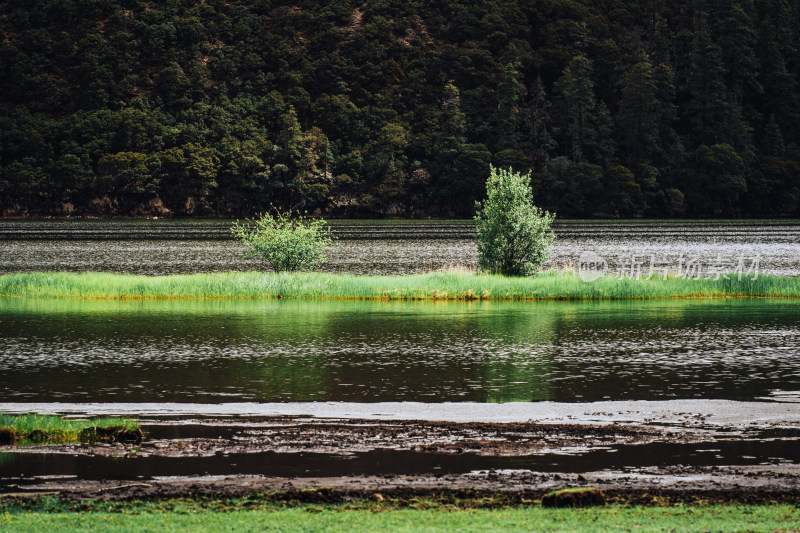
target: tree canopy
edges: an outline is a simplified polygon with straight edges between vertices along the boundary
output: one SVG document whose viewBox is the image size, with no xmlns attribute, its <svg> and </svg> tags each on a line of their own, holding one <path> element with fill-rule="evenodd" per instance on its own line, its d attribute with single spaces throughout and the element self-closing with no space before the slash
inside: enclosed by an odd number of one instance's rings
<svg viewBox="0 0 800 533">
<path fill-rule="evenodd" d="M 330 216 L 471 216 L 491 165 L 530 173 L 536 204 L 563 217 L 628 216 L 800 216 L 800 0 L 455 0 L 443 2 L 224 0 L 150 2 L 142 0 L 30 0 L 0 2 L 0 212 L 6 216 L 43 214 L 252 216 L 271 205 Z"/>
</svg>

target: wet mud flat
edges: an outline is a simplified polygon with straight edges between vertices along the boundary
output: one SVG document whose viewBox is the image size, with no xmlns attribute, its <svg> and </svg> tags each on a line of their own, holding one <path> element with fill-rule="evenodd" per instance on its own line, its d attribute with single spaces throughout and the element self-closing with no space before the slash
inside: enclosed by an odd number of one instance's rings
<svg viewBox="0 0 800 533">
<path fill-rule="evenodd" d="M 177 498 L 212 499 L 254 496 L 267 501 L 298 503 L 343 503 L 367 499 L 378 501 L 394 499 L 401 505 L 420 497 L 442 500 L 472 499 L 491 499 L 502 504 L 527 504 L 535 502 L 551 491 L 567 487 L 590 486 L 601 489 L 609 501 L 636 504 L 661 504 L 674 502 L 737 503 L 763 503 L 788 502 L 800 505 L 800 469 L 795 465 L 783 465 L 764 470 L 760 467 L 679 467 L 625 471 L 599 471 L 579 474 L 492 470 L 461 474 L 413 475 L 357 475 L 326 477 L 280 477 L 245 475 L 161 477 L 139 481 L 121 480 L 47 479 L 21 490 L 0 492 L 0 500 L 8 501 L 55 497 L 66 501 L 99 500 L 127 501 L 134 500 L 167 500 Z"/>
<path fill-rule="evenodd" d="M 555 453 L 578 453 L 598 448 L 620 445 L 663 443 L 680 444 L 705 441 L 714 436 L 730 436 L 730 432 L 716 429 L 653 427 L 624 424 L 597 425 L 518 423 L 469 423 L 404 420 L 380 421 L 365 419 L 326 419 L 278 417 L 255 419 L 221 419 L 142 422 L 146 440 L 133 446 L 120 442 L 109 444 L 74 443 L 26 446 L 23 451 L 30 453 L 70 454 L 113 457 L 209 457 L 217 454 L 308 453 L 344 456 L 383 450 L 453 455 L 468 454 L 491 457 L 508 457 Z M 739 437 L 743 432 L 733 432 Z"/>
<path fill-rule="evenodd" d="M 763 501 L 800 499 L 800 428 L 728 428 L 715 425 L 673 426 L 657 424 L 549 424 L 533 423 L 445 422 L 410 420 L 322 419 L 299 417 L 260 417 L 252 418 L 198 418 L 141 420 L 147 439 L 140 444 L 70 444 L 0 447 L 0 493 L 5 498 L 53 495 L 68 499 L 154 499 L 203 495 L 229 497 L 265 492 L 278 499 L 323 498 L 332 502 L 375 495 L 400 498 L 463 491 L 479 494 L 500 493 L 511 499 L 539 498 L 548 491 L 569 486 L 597 486 L 612 496 L 631 501 L 647 497 L 716 499 L 722 501 Z"/>
</svg>

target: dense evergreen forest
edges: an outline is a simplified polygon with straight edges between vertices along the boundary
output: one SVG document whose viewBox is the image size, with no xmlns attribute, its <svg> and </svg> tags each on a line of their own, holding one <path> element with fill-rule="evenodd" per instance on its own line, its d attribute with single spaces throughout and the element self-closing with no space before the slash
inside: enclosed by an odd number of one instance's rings
<svg viewBox="0 0 800 533">
<path fill-rule="evenodd" d="M 484 193 L 489 164 L 531 171 L 536 203 L 563 216 L 800 216 L 800 0 L 492 0 L 402 1 L 221 0 L 149 2 L 133 0 L 1 0 L 0 11 L 0 209 L 6 216 L 48 214 L 249 216 L 272 205 L 334 216 L 469 216 Z"/>
</svg>

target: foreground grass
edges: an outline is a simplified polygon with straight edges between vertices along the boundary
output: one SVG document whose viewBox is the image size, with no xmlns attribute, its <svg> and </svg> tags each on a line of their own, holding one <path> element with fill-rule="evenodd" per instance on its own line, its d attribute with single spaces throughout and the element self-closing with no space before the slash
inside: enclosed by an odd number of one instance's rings
<svg viewBox="0 0 800 533">
<path fill-rule="evenodd" d="M 700 298 L 763 297 L 800 297 L 800 277 L 759 275 L 755 280 L 752 276 L 739 278 L 735 275 L 718 279 L 686 279 L 678 277 L 643 279 L 619 279 L 607 276 L 589 284 L 570 272 L 547 271 L 531 278 L 525 278 L 459 273 L 436 273 L 400 276 L 360 276 L 320 273 L 282 273 L 238 272 L 159 276 L 126 275 L 88 272 L 84 273 L 45 272 L 0 275 L 0 296 L 67 298 L 144 299 L 217 298 L 290 298 L 380 300 L 578 300 Z"/>
<path fill-rule="evenodd" d="M 139 423 L 133 420 L 118 418 L 98 418 L 89 420 L 83 419 L 66 419 L 58 416 L 33 414 L 15 415 L 0 413 L 0 438 L 14 436 L 13 441 L 25 441 L 35 432 L 40 432 L 45 441 L 56 442 L 64 442 L 77 441 L 81 432 L 87 428 L 103 428 L 118 427 L 128 430 L 134 430 L 139 428 Z"/>
<path fill-rule="evenodd" d="M 544 509 L 538 506 L 497 509 L 431 508 L 426 509 L 388 508 L 378 505 L 354 509 L 341 505 L 301 505 L 293 507 L 262 505 L 252 511 L 238 507 L 207 509 L 187 501 L 164 508 L 153 504 L 128 504 L 112 511 L 93 509 L 81 512 L 57 510 L 48 511 L 7 508 L 0 516 L 0 528 L 4 531 L 90 532 L 99 531 L 131 532 L 150 531 L 329 531 L 333 532 L 372 531 L 567 531 L 777 531 L 798 530 L 800 526 L 800 507 L 784 504 L 758 505 L 731 505 L 651 507 L 612 505 L 600 508 L 576 509 Z"/>
</svg>

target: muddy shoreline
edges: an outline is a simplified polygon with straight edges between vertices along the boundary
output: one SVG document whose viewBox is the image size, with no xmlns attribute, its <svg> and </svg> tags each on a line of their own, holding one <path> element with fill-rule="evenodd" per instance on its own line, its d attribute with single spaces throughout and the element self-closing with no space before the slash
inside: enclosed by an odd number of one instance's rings
<svg viewBox="0 0 800 533">
<path fill-rule="evenodd" d="M 722 432 L 718 430 L 620 424 L 594 425 L 518 423 L 474 423 L 432 422 L 413 420 L 380 421 L 364 419 L 317 419 L 276 417 L 250 420 L 217 419 L 185 422 L 143 422 L 143 428 L 148 438 L 140 444 L 99 444 L 76 443 L 0 447 L 0 451 L 118 457 L 207 457 L 216 454 L 243 454 L 268 452 L 348 455 L 379 450 L 409 451 L 421 453 L 452 454 L 473 454 L 481 456 L 519 456 L 548 453 L 573 453 L 595 448 L 631 444 L 704 442 L 717 437 L 744 437 L 743 432 Z"/>
<path fill-rule="evenodd" d="M 167 478 L 133 481 L 43 480 L 22 490 L 4 490 L 0 495 L 0 500 L 8 501 L 48 497 L 56 497 L 66 501 L 101 500 L 118 501 L 171 499 L 176 498 L 233 498 L 260 494 L 265 500 L 307 503 L 340 503 L 379 496 L 404 500 L 416 497 L 430 497 L 481 498 L 499 496 L 509 503 L 533 502 L 552 490 L 577 486 L 592 486 L 601 489 L 612 501 L 645 504 L 700 501 L 730 503 L 767 503 L 780 501 L 800 504 L 800 468 L 793 465 L 768 469 L 745 467 L 647 469 L 637 472 L 602 471 L 579 474 L 488 471 L 460 475 L 378 476 L 358 476 L 291 478 L 252 476 L 224 476 Z"/>
<path fill-rule="evenodd" d="M 725 446 L 759 446 L 770 440 L 792 448 L 800 441 L 800 429 L 782 430 L 769 436 L 740 428 L 638 424 L 543 424 L 532 422 L 499 423 L 477 422 L 468 423 L 409 420 L 339 419 L 311 419 L 303 417 L 261 417 L 246 419 L 217 418 L 182 420 L 142 420 L 147 439 L 142 444 L 67 444 L 0 447 L 8 458 L 53 464 L 37 473 L 22 465 L 18 474 L 0 477 L 0 498 L 30 498 L 45 495 L 70 500 L 147 500 L 186 497 L 235 497 L 262 492 L 277 500 L 293 501 L 310 490 L 314 495 L 303 496 L 337 503 L 376 494 L 399 499 L 448 493 L 497 494 L 514 501 L 537 499 L 550 490 L 571 486 L 597 486 L 619 501 L 647 501 L 651 499 L 761 502 L 774 501 L 800 501 L 800 462 L 776 459 L 767 464 L 687 464 L 679 455 L 674 464 L 663 464 L 648 450 L 695 450 L 712 453 Z M 615 457 L 620 459 L 603 467 L 594 459 L 586 460 L 586 471 L 580 470 L 582 457 Z M 100 474 L 84 475 L 100 463 L 116 468 L 107 478 Z M 271 474 L 258 471 L 262 463 L 290 465 Z M 208 473 L 202 461 L 229 461 Z M 571 461 L 579 467 L 559 471 L 558 461 Z M 401 468 L 407 463 L 416 463 L 419 473 L 408 473 Z M 176 465 L 193 463 L 195 470 L 183 472 Z M 506 464 L 523 466 L 480 468 L 481 464 Z M 142 461 L 157 461 L 148 469 L 141 469 Z M 74 466 L 74 471 L 59 468 L 62 462 Z M 545 465 L 556 459 L 546 470 L 537 470 L 535 465 Z M 238 471 L 226 465 L 243 463 Z M 638 459 L 627 459 L 624 454 L 638 454 Z"/>
</svg>

